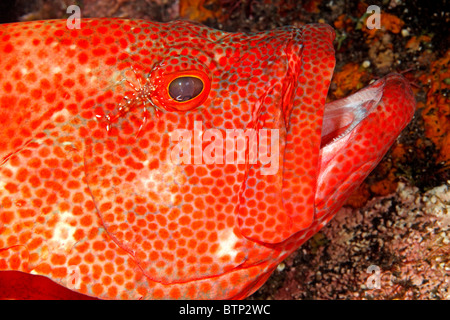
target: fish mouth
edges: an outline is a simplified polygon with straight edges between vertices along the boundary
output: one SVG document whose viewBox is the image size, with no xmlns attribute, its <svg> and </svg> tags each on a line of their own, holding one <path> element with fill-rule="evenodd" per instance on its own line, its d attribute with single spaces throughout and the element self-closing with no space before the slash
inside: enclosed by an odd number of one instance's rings
<svg viewBox="0 0 450 320">
<path fill-rule="evenodd" d="M 324 114 L 322 127 L 321 144 L 321 149 L 323 149 L 327 146 L 336 142 L 341 138 L 347 135 L 361 122 L 380 101 L 382 96 L 382 87 L 379 87 L 374 90 L 363 90 L 349 96 L 326 104 L 324 110 Z"/>
<path fill-rule="evenodd" d="M 416 103 L 409 82 L 402 76 L 398 74 L 390 74 L 365 88 L 345 98 L 334 101 L 325 105 L 323 118 L 316 190 L 315 203 L 318 217 L 339 208 L 345 200 L 363 181 L 378 164 L 402 131 L 411 120 L 414 114 Z"/>
<path fill-rule="evenodd" d="M 373 115 L 383 120 L 396 120 L 394 128 L 397 134 L 401 132 L 406 125 L 412 119 L 415 109 L 415 102 L 414 95 L 408 81 L 401 74 L 392 73 L 347 97 L 336 100 L 325 104 L 322 126 L 320 150 L 323 164 L 339 151 L 347 143 L 352 134 L 360 130 L 364 120 Z"/>
<path fill-rule="evenodd" d="M 322 162 L 327 163 L 332 155 L 338 153 L 340 149 L 344 146 L 353 131 L 357 130 L 358 126 L 369 114 L 373 113 L 381 101 L 385 84 L 385 78 L 377 81 L 370 86 L 363 89 L 347 97 L 330 102 L 325 104 L 322 126 L 321 141 L 321 148 Z"/>
</svg>

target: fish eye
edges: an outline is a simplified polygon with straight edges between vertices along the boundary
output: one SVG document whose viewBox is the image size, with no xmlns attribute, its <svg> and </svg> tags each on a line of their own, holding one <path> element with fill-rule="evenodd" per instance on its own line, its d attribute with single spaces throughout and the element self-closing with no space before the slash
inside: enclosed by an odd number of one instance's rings
<svg viewBox="0 0 450 320">
<path fill-rule="evenodd" d="M 208 99 L 211 87 L 211 78 L 208 73 L 204 71 L 206 68 L 193 69 L 187 70 L 177 70 L 169 73 L 163 68 L 155 68 L 150 75 L 150 82 L 153 89 L 151 99 L 154 104 L 160 108 L 169 111 L 176 111 L 183 112 L 193 110 L 201 106 Z"/>
<path fill-rule="evenodd" d="M 168 93 L 170 97 L 174 100 L 178 102 L 184 102 L 193 99 L 199 95 L 203 90 L 204 86 L 202 80 L 196 77 L 188 76 L 183 76 L 174 79 L 170 83 L 168 87 Z"/>
</svg>

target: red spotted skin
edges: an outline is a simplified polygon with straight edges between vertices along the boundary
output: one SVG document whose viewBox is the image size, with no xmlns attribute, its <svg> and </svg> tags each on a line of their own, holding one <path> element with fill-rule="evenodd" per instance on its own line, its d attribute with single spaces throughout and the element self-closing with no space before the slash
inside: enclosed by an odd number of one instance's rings
<svg viewBox="0 0 450 320">
<path fill-rule="evenodd" d="M 67 29 L 65 19 L 0 25 L 0 202 L 0 271 L 0 298 L 35 298 L 23 285 L 33 274 L 43 297 L 72 299 L 76 294 L 105 299 L 173 299 L 244 298 L 260 287 L 278 264 L 328 222 L 350 194 L 374 167 L 412 117 L 414 100 L 408 86 L 400 76 L 390 76 L 375 85 L 384 87 L 382 100 L 375 112 L 362 122 L 350 145 L 326 160 L 329 173 L 321 163 L 324 157 L 320 149 L 325 100 L 334 67 L 333 30 L 327 25 L 308 25 L 302 28 L 287 27 L 257 34 L 232 34 L 185 22 L 159 23 L 108 18 L 104 19 L 82 19 L 81 29 Z M 176 164 L 170 161 L 171 135 L 178 129 L 194 130 L 194 121 L 201 121 L 202 129 L 278 129 L 280 139 L 279 169 L 274 174 L 264 175 L 260 164 L 204 164 Z M 172 77 L 186 74 L 201 78 L 205 86 L 199 96 L 183 104 L 172 102 L 167 93 L 167 85 Z M 49 278 L 52 284 L 39 280 Z"/>
</svg>

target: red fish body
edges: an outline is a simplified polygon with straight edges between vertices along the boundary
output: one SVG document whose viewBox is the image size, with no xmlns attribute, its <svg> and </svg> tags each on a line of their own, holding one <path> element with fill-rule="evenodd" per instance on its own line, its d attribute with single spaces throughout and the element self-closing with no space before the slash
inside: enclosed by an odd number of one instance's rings
<svg viewBox="0 0 450 320">
<path fill-rule="evenodd" d="M 327 25 L 307 25 L 301 28 L 289 27 L 254 34 L 228 33 L 185 22 L 158 23 L 107 18 L 82 20 L 81 29 L 68 29 L 65 20 L 42 21 L 0 25 L 0 225 L 0 298 L 68 298 L 77 293 L 105 299 L 179 299 L 244 298 L 259 288 L 279 263 L 326 224 L 352 192 L 377 164 L 413 115 L 415 102 L 407 81 L 399 75 L 390 75 L 348 98 L 324 104 L 334 67 L 333 30 Z M 248 132 L 247 140 L 256 142 L 259 158 L 253 162 L 251 148 L 240 148 L 230 133 Z"/>
</svg>

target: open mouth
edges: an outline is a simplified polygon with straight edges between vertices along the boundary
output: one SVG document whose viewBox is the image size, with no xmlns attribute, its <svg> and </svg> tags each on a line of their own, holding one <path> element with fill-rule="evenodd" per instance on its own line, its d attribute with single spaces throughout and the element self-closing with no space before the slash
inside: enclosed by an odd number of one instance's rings
<svg viewBox="0 0 450 320">
<path fill-rule="evenodd" d="M 407 80 L 399 74 L 390 74 L 348 97 L 326 104 L 324 110 L 318 171 L 315 203 L 318 217 L 339 208 L 345 200 L 362 182 L 378 164 L 401 132 L 413 117 L 415 109 L 415 102 L 414 95 Z"/>
<path fill-rule="evenodd" d="M 382 98 L 385 81 L 383 79 L 376 82 L 372 85 L 357 92 L 349 96 L 326 104 L 324 109 L 324 113 L 322 126 L 321 145 L 321 153 L 322 165 L 327 163 L 333 155 L 337 154 L 342 147 L 346 144 L 353 131 L 357 130 L 358 125 L 370 114 L 375 111 Z"/>
</svg>

